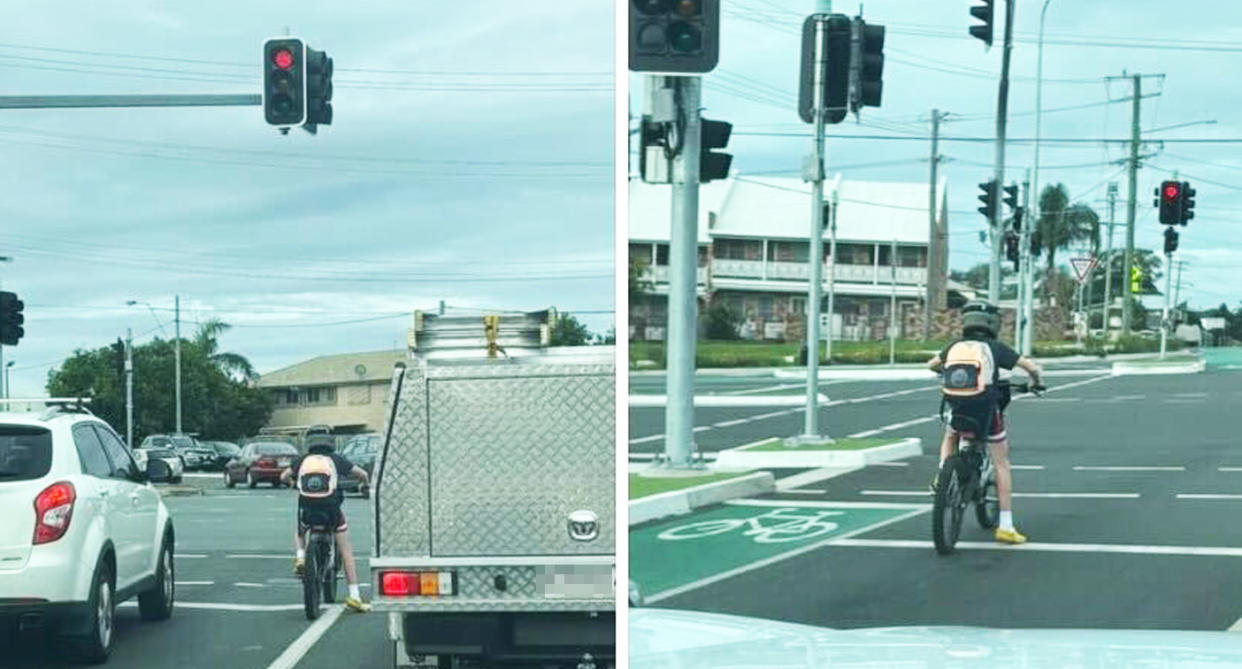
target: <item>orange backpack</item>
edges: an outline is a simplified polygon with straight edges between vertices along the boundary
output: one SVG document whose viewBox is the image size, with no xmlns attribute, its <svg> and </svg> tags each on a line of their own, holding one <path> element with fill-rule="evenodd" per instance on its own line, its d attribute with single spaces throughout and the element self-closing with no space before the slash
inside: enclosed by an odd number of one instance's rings
<svg viewBox="0 0 1242 669">
<path fill-rule="evenodd" d="M 306 456 L 300 464 L 298 476 L 298 486 L 299 494 L 308 498 L 326 498 L 336 494 L 338 475 L 333 459 L 326 455 L 315 454 Z"/>
<path fill-rule="evenodd" d="M 984 396 L 992 382 L 997 371 L 990 346 L 985 341 L 973 340 L 961 340 L 950 345 L 946 352 L 942 370 L 942 393 L 948 398 L 970 398 Z"/>
</svg>

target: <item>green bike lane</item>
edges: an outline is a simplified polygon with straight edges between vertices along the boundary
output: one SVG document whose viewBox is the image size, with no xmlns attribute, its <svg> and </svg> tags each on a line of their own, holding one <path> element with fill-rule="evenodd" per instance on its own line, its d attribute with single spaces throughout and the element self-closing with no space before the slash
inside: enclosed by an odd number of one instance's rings
<svg viewBox="0 0 1242 669">
<path fill-rule="evenodd" d="M 926 512 L 930 505 L 874 502 L 829 502 L 774 499 L 741 499 L 702 509 L 694 513 L 635 526 L 630 531 L 630 579 L 640 587 L 646 602 L 653 603 L 811 551 L 840 540 L 881 528 Z"/>
</svg>

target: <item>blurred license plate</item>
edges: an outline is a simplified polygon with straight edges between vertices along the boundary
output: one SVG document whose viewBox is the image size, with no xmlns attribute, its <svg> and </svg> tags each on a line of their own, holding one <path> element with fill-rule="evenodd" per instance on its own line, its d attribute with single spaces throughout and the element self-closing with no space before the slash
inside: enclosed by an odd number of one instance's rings
<svg viewBox="0 0 1242 669">
<path fill-rule="evenodd" d="M 279 467 L 287 467 L 291 464 L 291 460 L 288 458 L 282 458 L 277 460 Z"/>
<path fill-rule="evenodd" d="M 611 565 L 574 565 L 540 566 L 537 571 L 537 583 L 541 597 L 546 598 L 564 598 L 579 599 L 612 598 L 615 592 L 615 568 Z"/>
</svg>

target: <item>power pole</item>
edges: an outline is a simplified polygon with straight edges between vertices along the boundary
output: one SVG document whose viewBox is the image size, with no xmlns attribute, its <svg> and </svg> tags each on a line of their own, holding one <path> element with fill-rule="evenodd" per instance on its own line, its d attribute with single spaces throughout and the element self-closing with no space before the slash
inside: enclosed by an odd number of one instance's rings
<svg viewBox="0 0 1242 669">
<path fill-rule="evenodd" d="M 133 446 L 133 370 L 132 347 L 132 329 L 127 328 L 127 334 L 125 342 L 125 365 L 126 397 L 126 435 L 127 445 L 132 452 Z"/>
<path fill-rule="evenodd" d="M 991 262 L 989 272 L 989 299 L 995 302 L 999 301 L 1001 270 L 1001 217 L 1000 208 L 1001 189 L 1004 184 L 1005 150 L 1010 62 L 1012 46 L 1015 0 L 1006 0 L 1006 14 L 1001 78 L 999 87 L 996 125 L 997 131 L 994 178 L 997 185 L 993 201 L 990 206 L 991 240 Z"/>
<path fill-rule="evenodd" d="M 1111 310 L 1111 288 L 1112 266 L 1113 238 L 1115 219 L 1115 209 L 1118 190 L 1118 184 L 1110 181 L 1107 192 L 1109 211 L 1107 244 L 1105 258 L 1105 280 L 1103 318 L 1102 326 L 1105 342 L 1109 337 Z"/>
<path fill-rule="evenodd" d="M 1177 273 L 1176 286 L 1174 296 L 1174 308 L 1180 303 L 1180 291 L 1182 271 L 1187 261 L 1178 261 L 1177 266 Z"/>
<path fill-rule="evenodd" d="M 697 234 L 700 168 L 700 112 L 701 78 L 693 76 L 683 77 L 675 76 L 664 79 L 674 92 L 675 113 L 679 121 L 673 125 L 681 134 L 675 144 L 680 147 L 673 159 L 672 188 L 667 347 L 667 388 L 665 455 L 669 467 L 686 468 L 692 466 L 693 434 L 693 412 L 697 335 L 697 286 L 698 252 Z M 650 81 L 659 81 L 661 77 L 653 77 Z"/>
<path fill-rule="evenodd" d="M 890 346 L 889 365 L 895 365 L 895 345 L 898 329 L 898 324 L 896 306 L 896 284 L 897 240 L 893 239 L 890 246 L 890 283 L 891 287 L 890 292 Z"/>
<path fill-rule="evenodd" d="M 175 344 L 174 348 L 175 358 L 175 408 L 176 412 L 175 421 L 176 433 L 180 434 L 182 431 L 182 406 L 181 361 L 181 347 L 180 324 L 179 295 L 175 296 Z"/>
<path fill-rule="evenodd" d="M 1140 138 L 1140 127 L 1142 74 L 1135 74 L 1132 78 L 1133 83 L 1131 145 L 1129 164 L 1129 198 L 1127 204 L 1127 226 L 1122 278 L 1123 286 L 1123 300 L 1122 331 L 1123 336 L 1127 336 L 1131 333 L 1132 323 L 1132 294 L 1130 278 L 1134 252 L 1138 157 Z"/>
<path fill-rule="evenodd" d="M 929 190 L 929 242 L 927 264 L 926 295 L 924 301 L 923 326 L 923 339 L 928 340 L 931 336 L 931 320 L 933 311 L 943 308 L 941 304 L 946 289 L 941 278 L 944 271 L 941 261 L 943 249 L 946 239 L 945 231 L 941 229 L 937 215 L 937 195 L 939 152 L 938 147 L 940 122 L 948 113 L 942 114 L 938 109 L 932 109 L 932 123 Z"/>
<path fill-rule="evenodd" d="M 1035 218 L 1030 208 L 1031 190 L 1031 170 L 1027 168 L 1022 186 L 1024 218 L 1019 235 L 1019 292 L 1018 313 L 1015 322 L 1015 336 L 1017 350 L 1028 357 L 1031 353 L 1031 339 L 1033 308 L 1033 259 L 1030 252 L 1030 240 Z"/>
</svg>

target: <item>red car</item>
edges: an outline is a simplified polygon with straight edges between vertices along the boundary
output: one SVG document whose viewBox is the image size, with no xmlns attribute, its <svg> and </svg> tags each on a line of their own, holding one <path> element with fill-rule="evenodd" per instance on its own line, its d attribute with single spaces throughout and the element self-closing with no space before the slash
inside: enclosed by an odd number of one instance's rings
<svg viewBox="0 0 1242 669">
<path fill-rule="evenodd" d="M 281 487 L 280 476 L 298 455 L 297 449 L 291 445 L 283 442 L 254 442 L 245 446 L 239 454 L 225 465 L 224 474 L 226 486 L 231 488 L 243 480 L 249 487 L 254 488 L 261 482 L 268 482 L 274 487 Z"/>
</svg>

